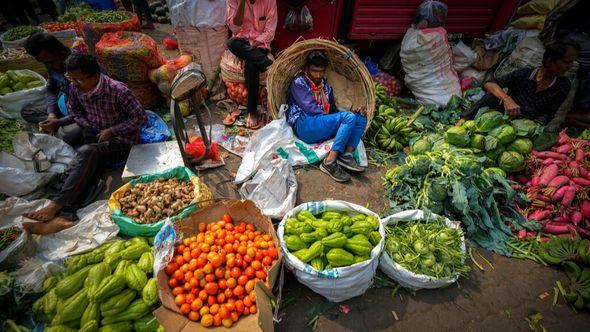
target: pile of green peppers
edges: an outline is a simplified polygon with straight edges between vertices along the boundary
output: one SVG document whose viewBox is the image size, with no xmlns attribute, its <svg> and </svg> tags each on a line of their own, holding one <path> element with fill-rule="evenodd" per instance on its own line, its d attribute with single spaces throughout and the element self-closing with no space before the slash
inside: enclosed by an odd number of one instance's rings
<svg viewBox="0 0 590 332">
<path fill-rule="evenodd" d="M 116 23 L 124 21 L 130 19 L 124 12 L 112 11 L 107 10 L 105 11 L 100 11 L 94 12 L 83 18 L 85 22 L 100 23 Z"/>
<path fill-rule="evenodd" d="M 379 220 L 371 215 L 358 214 L 353 216 L 334 211 L 328 211 L 319 216 L 315 216 L 308 211 L 302 210 L 293 218 L 287 219 L 285 225 L 285 235 L 284 239 L 288 250 L 301 261 L 310 265 L 317 271 L 327 270 L 339 267 L 349 266 L 369 259 L 373 248 L 380 242 L 382 238 L 379 232 Z"/>
</svg>

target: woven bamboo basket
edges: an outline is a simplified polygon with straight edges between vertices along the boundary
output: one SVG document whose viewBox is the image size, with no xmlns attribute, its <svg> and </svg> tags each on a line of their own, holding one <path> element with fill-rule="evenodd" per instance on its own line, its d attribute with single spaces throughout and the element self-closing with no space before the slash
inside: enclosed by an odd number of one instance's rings
<svg viewBox="0 0 590 332">
<path fill-rule="evenodd" d="M 375 103 L 375 92 L 371 76 L 361 60 L 348 48 L 333 41 L 321 39 L 299 40 L 280 53 L 278 57 L 268 71 L 267 78 L 268 102 L 272 117 L 277 119 L 280 106 L 287 103 L 288 91 L 291 81 L 301 70 L 305 63 L 307 54 L 314 50 L 324 50 L 329 58 L 329 65 L 326 71 L 327 82 L 332 85 L 338 109 L 354 110 L 364 106 L 367 111 L 367 128 L 370 123 L 374 113 Z"/>
</svg>

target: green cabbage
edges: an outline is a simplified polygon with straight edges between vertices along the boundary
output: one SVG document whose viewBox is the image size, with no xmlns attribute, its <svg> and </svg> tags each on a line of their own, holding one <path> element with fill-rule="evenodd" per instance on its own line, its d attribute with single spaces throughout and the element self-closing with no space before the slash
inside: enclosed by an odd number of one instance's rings
<svg viewBox="0 0 590 332">
<path fill-rule="evenodd" d="M 484 136 L 480 134 L 476 134 L 472 136 L 470 142 L 470 146 L 473 148 L 478 149 L 482 151 L 485 149 L 485 136 Z"/>
<path fill-rule="evenodd" d="M 519 153 L 523 155 L 526 155 L 530 153 L 532 149 L 533 145 L 532 141 L 530 139 L 524 138 L 520 138 L 518 139 L 517 139 L 509 145 L 506 148 L 507 151 L 514 151 Z"/>
<path fill-rule="evenodd" d="M 514 128 L 512 126 L 508 125 L 502 125 L 496 128 L 495 128 L 489 132 L 490 135 L 494 137 L 498 140 L 498 143 L 503 145 L 508 144 L 512 142 L 516 139 L 516 132 Z"/>
<path fill-rule="evenodd" d="M 415 175 L 424 175 L 428 173 L 429 172 L 431 161 L 430 163 L 430 158 L 424 155 L 422 155 L 417 157 L 412 168 L 412 173 Z"/>
<path fill-rule="evenodd" d="M 470 141 L 468 133 L 465 128 L 455 126 L 450 128 L 446 131 L 445 138 L 445 142 L 460 147 L 465 147 L 469 145 Z"/>
<path fill-rule="evenodd" d="M 410 147 L 410 152 L 413 154 L 423 154 L 430 151 L 432 147 L 431 143 L 427 137 L 425 137 L 415 141 Z"/>
<path fill-rule="evenodd" d="M 487 152 L 486 153 L 485 155 L 490 159 L 495 162 L 496 162 L 497 158 L 506 150 L 502 147 L 501 146 L 497 147 L 497 148 Z"/>
<path fill-rule="evenodd" d="M 497 111 L 487 108 L 481 108 L 478 112 L 475 118 L 475 123 L 478 131 L 484 132 L 488 132 L 497 127 L 501 125 L 505 122 L 506 118 L 503 114 Z"/>
<path fill-rule="evenodd" d="M 474 120 L 468 120 L 464 122 L 462 126 L 469 131 L 471 131 L 475 129 L 476 128 L 476 124 Z"/>
<path fill-rule="evenodd" d="M 429 196 L 429 198 L 435 201 L 443 201 L 447 196 L 447 187 L 446 182 L 447 180 L 443 178 L 437 178 L 433 180 L 432 179 L 431 186 Z"/>
<path fill-rule="evenodd" d="M 484 137 L 484 143 L 485 151 L 489 151 L 493 150 L 497 148 L 499 144 L 497 139 L 494 136 L 488 135 Z"/>
<path fill-rule="evenodd" d="M 530 138 L 538 135 L 542 133 L 543 127 L 539 124 L 531 120 L 527 119 L 516 119 L 511 122 L 511 126 L 512 125 L 516 131 L 517 136 L 522 137 Z"/>
<path fill-rule="evenodd" d="M 498 174 L 502 176 L 502 177 L 506 177 L 506 172 L 503 170 L 499 168 L 495 167 L 489 167 L 484 170 L 484 173 L 493 172 Z"/>
<path fill-rule="evenodd" d="M 517 172 L 523 170 L 525 165 L 523 156 L 517 152 L 511 151 L 505 151 L 498 157 L 497 162 L 499 168 L 507 172 Z"/>
</svg>

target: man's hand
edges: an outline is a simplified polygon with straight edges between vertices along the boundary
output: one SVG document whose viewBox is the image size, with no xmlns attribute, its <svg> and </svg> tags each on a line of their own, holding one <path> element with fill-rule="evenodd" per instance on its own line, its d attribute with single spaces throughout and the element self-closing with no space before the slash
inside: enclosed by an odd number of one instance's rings
<svg viewBox="0 0 590 332">
<path fill-rule="evenodd" d="M 39 125 L 43 131 L 47 133 L 52 134 L 59 128 L 59 121 L 55 115 L 54 114 L 50 114 L 46 120 L 39 123 Z"/>
<path fill-rule="evenodd" d="M 509 97 L 508 97 L 503 100 L 503 102 L 504 108 L 507 114 L 512 118 L 518 116 L 520 113 L 520 107 L 519 105 L 515 103 L 513 99 Z"/>
<path fill-rule="evenodd" d="M 97 136 L 99 142 L 108 141 L 112 139 L 113 139 L 113 134 L 111 129 L 109 128 L 101 131 L 100 132 Z"/>
</svg>

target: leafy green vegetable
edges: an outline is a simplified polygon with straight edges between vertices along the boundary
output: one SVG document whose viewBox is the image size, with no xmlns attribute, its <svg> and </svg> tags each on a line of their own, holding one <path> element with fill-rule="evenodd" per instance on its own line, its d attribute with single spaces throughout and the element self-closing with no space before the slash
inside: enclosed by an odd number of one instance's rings
<svg viewBox="0 0 590 332">
<path fill-rule="evenodd" d="M 532 150 L 533 144 L 531 140 L 527 138 L 518 138 L 513 142 L 506 147 L 507 152 L 508 151 L 514 151 L 519 153 L 523 155 L 529 154 Z"/>
<path fill-rule="evenodd" d="M 498 127 L 493 129 L 489 132 L 489 134 L 497 139 L 499 144 L 508 144 L 515 140 L 516 138 L 516 132 L 512 126 L 508 125 L 502 125 Z"/>
<path fill-rule="evenodd" d="M 0 148 L 9 152 L 13 152 L 12 141 L 15 134 L 21 130 L 21 124 L 17 120 L 13 120 L 7 119 L 0 117 L 0 128 L 3 128 L 0 131 Z"/>
<path fill-rule="evenodd" d="M 463 235 L 461 231 L 447 227 L 443 218 L 439 217 L 427 222 L 423 220 L 401 221 L 386 226 L 385 252 L 396 262 L 412 272 L 438 278 L 449 279 L 461 274 L 466 275 L 472 270 L 465 264 L 466 254 L 462 249 Z"/>
<path fill-rule="evenodd" d="M 385 184 L 391 204 L 391 213 L 410 209 L 441 210 L 441 214 L 453 220 L 459 220 L 465 225 L 467 237 L 483 247 L 505 255 L 511 254 L 511 250 L 505 243 L 513 236 L 509 226 L 520 227 L 526 220 L 515 208 L 514 200 L 523 201 L 523 197 L 512 188 L 509 181 L 498 172 L 484 170 L 485 157 L 475 155 L 471 150 L 451 147 L 417 156 L 411 155 L 405 158 L 405 164 L 388 170 L 385 175 L 386 180 Z M 429 173 L 420 175 L 414 170 L 419 166 L 418 157 L 426 157 L 430 159 Z M 446 189 L 447 197 L 442 201 L 435 201 L 442 195 L 442 188 Z"/>
<path fill-rule="evenodd" d="M 445 142 L 460 147 L 466 147 L 470 144 L 469 133 L 465 128 L 455 126 L 448 129 L 445 134 Z"/>
<path fill-rule="evenodd" d="M 87 16 L 82 19 L 86 22 L 99 23 L 115 23 L 124 21 L 129 19 L 128 15 L 123 12 L 113 11 L 107 10 L 103 11 L 93 12 Z"/>
<path fill-rule="evenodd" d="M 475 118 L 476 127 L 478 131 L 482 132 L 486 132 L 486 133 L 499 126 L 505 122 L 506 118 L 503 114 L 497 111 L 484 107 L 479 110 Z"/>
<path fill-rule="evenodd" d="M 531 138 L 535 137 L 539 135 L 543 132 L 543 126 L 542 126 L 534 121 L 527 119 L 516 119 L 510 122 L 516 131 L 517 136 L 522 137 Z"/>
</svg>

